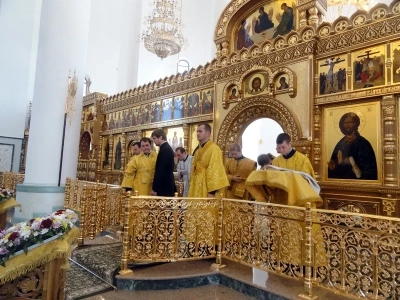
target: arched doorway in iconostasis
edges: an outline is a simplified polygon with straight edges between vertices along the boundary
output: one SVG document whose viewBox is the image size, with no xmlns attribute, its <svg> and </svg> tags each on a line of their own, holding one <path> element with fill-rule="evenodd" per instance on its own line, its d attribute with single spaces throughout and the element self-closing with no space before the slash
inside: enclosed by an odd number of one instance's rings
<svg viewBox="0 0 400 300">
<path fill-rule="evenodd" d="M 244 156 L 253 160 L 257 162 L 257 157 L 261 154 L 265 154 L 270 153 L 275 156 L 279 155 L 276 150 L 276 138 L 279 134 L 284 132 L 282 128 L 279 123 L 272 119 L 268 118 L 262 118 L 254 121 L 247 126 L 242 135 L 241 140 L 242 148 L 242 152 Z"/>
</svg>

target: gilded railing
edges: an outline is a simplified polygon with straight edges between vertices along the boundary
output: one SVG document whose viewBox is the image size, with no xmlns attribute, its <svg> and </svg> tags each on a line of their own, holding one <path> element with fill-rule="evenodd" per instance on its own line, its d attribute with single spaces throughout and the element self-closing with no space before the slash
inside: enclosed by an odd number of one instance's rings
<svg viewBox="0 0 400 300">
<path fill-rule="evenodd" d="M 132 261 L 171 261 L 212 258 L 216 256 L 216 246 L 218 242 L 217 230 L 218 218 L 218 200 L 207 198 L 173 198 L 137 196 L 127 200 L 125 209 L 124 238 L 125 245 L 123 258 Z"/>
<path fill-rule="evenodd" d="M 1 187 L 12 190 L 16 191 L 16 185 L 24 182 L 24 176 L 26 175 L 22 174 L 13 172 L 3 172 L 2 177 Z"/>
<path fill-rule="evenodd" d="M 385 299 L 400 299 L 400 219 L 361 214 L 322 210 L 313 210 L 313 221 L 319 225 L 319 231 L 323 238 L 326 254 L 327 264 L 323 266 L 316 266 L 313 271 L 313 283 L 320 286 L 342 293 L 354 296 L 358 298 Z"/>
<path fill-rule="evenodd" d="M 66 183 L 64 207 L 75 210 L 79 214 L 80 226 L 81 230 L 79 239 L 79 243 L 82 245 L 85 238 L 95 239 L 93 238 L 105 229 L 111 226 L 123 224 L 123 211 L 125 194 L 121 187 L 99 183 L 83 181 L 76 179 L 67 178 Z"/>
<path fill-rule="evenodd" d="M 257 202 L 226 199 L 196 198 L 129 197 L 125 203 L 124 240 L 124 250 L 121 262 L 121 273 L 129 272 L 128 265 L 130 261 L 171 261 L 197 259 L 216 257 L 216 266 L 221 266 L 221 258 L 236 261 L 249 266 L 304 281 L 304 293 L 298 296 L 303 299 L 316 299 L 312 292 L 313 287 L 318 286 L 351 298 L 400 299 L 400 219 L 344 212 L 313 209 L 309 203 L 305 208 Z"/>
</svg>

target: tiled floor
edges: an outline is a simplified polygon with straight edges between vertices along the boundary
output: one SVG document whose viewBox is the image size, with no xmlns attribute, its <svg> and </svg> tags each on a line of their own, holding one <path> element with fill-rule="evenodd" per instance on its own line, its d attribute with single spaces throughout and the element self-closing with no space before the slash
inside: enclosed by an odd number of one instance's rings
<svg viewBox="0 0 400 300">
<path fill-rule="evenodd" d="M 84 299 L 87 300 L 123 300 L 127 299 L 144 300 L 192 300 L 196 299 L 207 300 L 212 300 L 216 299 L 225 300 L 246 300 L 255 299 L 220 285 L 210 285 L 212 286 L 207 286 L 174 290 L 165 290 L 143 291 L 112 291 Z"/>
</svg>

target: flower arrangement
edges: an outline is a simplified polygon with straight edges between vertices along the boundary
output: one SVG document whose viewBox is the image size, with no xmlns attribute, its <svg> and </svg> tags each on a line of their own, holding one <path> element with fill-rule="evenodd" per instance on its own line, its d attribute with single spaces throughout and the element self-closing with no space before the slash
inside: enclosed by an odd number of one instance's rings
<svg viewBox="0 0 400 300">
<path fill-rule="evenodd" d="M 23 222 L 15 224 L 14 226 L 6 230 L 0 231 L 0 264 L 5 266 L 5 262 L 17 252 L 21 250 L 28 254 L 28 247 L 41 243 L 50 238 L 67 232 L 74 227 L 76 222 L 78 219 L 77 214 L 71 210 L 67 209 L 65 210 L 59 210 L 43 217 L 32 219 L 28 222 Z"/>
<path fill-rule="evenodd" d="M 3 188 L 1 188 L 0 191 L 0 203 L 4 202 L 5 201 L 14 196 L 14 191 L 12 190 L 7 189 Z"/>
</svg>

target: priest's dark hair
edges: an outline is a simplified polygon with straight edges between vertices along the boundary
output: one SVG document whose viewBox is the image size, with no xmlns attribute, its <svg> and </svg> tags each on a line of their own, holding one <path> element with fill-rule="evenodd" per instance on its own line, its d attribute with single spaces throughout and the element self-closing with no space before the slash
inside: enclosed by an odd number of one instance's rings
<svg viewBox="0 0 400 300">
<path fill-rule="evenodd" d="M 167 141 L 167 139 L 165 131 L 162 129 L 157 129 L 152 132 L 151 137 L 155 137 L 160 138 L 161 136 L 163 140 L 166 141 Z"/>
<path fill-rule="evenodd" d="M 291 136 L 286 133 L 282 133 L 278 135 L 276 140 L 276 144 L 283 144 L 281 143 L 286 142 L 288 145 L 291 141 Z"/>
</svg>

